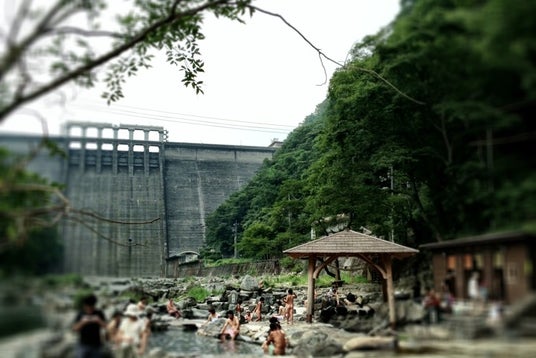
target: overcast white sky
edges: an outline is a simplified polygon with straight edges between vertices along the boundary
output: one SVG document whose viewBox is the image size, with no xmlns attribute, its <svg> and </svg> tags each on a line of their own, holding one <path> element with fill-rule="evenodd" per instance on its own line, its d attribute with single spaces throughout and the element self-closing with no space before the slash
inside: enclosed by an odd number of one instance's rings
<svg viewBox="0 0 536 358">
<path fill-rule="evenodd" d="M 315 51 L 291 29 L 277 18 L 257 13 L 245 25 L 223 19 L 206 19 L 204 29 L 206 39 L 201 45 L 206 70 L 202 77 L 205 94 L 196 95 L 191 88 L 184 88 L 180 81 L 182 77 L 177 67 L 166 64 L 163 55 L 155 58 L 152 69 L 147 70 L 128 80 L 124 88 L 125 98 L 109 106 L 100 97 L 103 87 L 84 90 L 67 87 L 62 90 L 67 96 L 67 103 L 58 105 L 52 96 L 27 106 L 38 111 L 46 117 L 50 134 L 58 134 L 62 123 L 72 120 L 160 126 L 169 131 L 169 141 L 220 144 L 266 146 L 275 138 L 282 140 L 326 98 L 328 85 L 319 86 L 324 80 L 324 72 Z M 399 0 L 258 0 L 254 4 L 259 7 L 282 15 L 328 56 L 343 63 L 352 44 L 361 40 L 364 36 L 375 33 L 394 19 L 399 9 Z M 0 127 L 1 132 L 39 133 L 40 123 L 26 113 L 11 115 Z M 337 65 L 324 61 L 330 78 Z"/>
</svg>

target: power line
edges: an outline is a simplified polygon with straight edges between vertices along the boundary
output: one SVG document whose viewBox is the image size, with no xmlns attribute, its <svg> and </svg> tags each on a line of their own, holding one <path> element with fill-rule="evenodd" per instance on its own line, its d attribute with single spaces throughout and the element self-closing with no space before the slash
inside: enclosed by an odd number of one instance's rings
<svg viewBox="0 0 536 358">
<path fill-rule="evenodd" d="M 157 113 L 161 113 L 164 115 L 178 116 L 182 118 L 186 117 L 190 117 L 208 119 L 212 119 L 218 121 L 230 122 L 234 123 L 254 125 L 261 125 L 273 127 L 277 127 L 286 128 L 292 130 L 296 127 L 291 125 L 278 124 L 262 122 L 257 122 L 237 120 L 219 117 L 190 114 L 152 109 L 149 109 L 141 107 L 125 105 L 118 104 L 114 104 L 113 107 L 117 110 L 122 111 L 121 108 L 125 108 L 125 111 L 132 110 L 147 112 L 152 116 L 151 112 Z M 88 102 L 96 103 L 98 105 L 91 104 L 88 106 L 93 107 L 100 107 L 101 103 L 98 103 L 96 101 L 86 100 Z M 73 103 L 73 105 L 82 107 L 87 106 L 82 104 Z"/>
<path fill-rule="evenodd" d="M 126 110 L 121 110 L 119 111 L 111 109 L 107 109 L 96 107 L 80 105 L 75 105 L 78 107 L 85 107 L 92 111 L 98 112 L 115 114 L 158 121 L 165 122 L 189 124 L 193 125 L 217 128 L 223 128 L 236 130 L 251 131 L 274 133 L 280 133 L 284 134 L 288 133 L 293 129 L 274 128 L 252 125 L 236 125 L 223 123 L 221 124 L 216 122 L 191 119 L 187 118 L 166 116 L 163 115 L 149 114 Z"/>
</svg>

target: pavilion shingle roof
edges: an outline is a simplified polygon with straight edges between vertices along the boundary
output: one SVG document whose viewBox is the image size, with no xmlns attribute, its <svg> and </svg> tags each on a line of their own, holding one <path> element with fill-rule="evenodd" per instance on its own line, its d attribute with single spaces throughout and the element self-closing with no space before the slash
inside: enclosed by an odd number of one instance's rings
<svg viewBox="0 0 536 358">
<path fill-rule="evenodd" d="M 372 236 L 350 230 L 346 230 L 337 233 L 322 237 L 284 251 L 284 253 L 296 258 L 304 258 L 314 254 L 318 256 L 329 256 L 333 255 L 342 256 L 355 256 L 359 254 L 381 254 L 388 253 L 395 257 L 404 257 L 416 254 L 418 250 L 388 241 Z"/>
</svg>

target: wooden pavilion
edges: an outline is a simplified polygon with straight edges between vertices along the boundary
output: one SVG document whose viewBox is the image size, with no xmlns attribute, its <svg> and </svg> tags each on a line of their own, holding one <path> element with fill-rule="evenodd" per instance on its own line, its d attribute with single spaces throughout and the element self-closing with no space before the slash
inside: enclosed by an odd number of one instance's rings
<svg viewBox="0 0 536 358">
<path fill-rule="evenodd" d="M 396 318 L 392 272 L 392 258 L 401 259 L 417 254 L 418 250 L 401 245 L 372 236 L 350 230 L 345 230 L 303 244 L 284 251 L 284 253 L 296 259 L 308 259 L 308 278 L 307 309 L 306 318 L 308 323 L 312 322 L 314 302 L 315 281 L 323 269 L 340 257 L 357 257 L 363 260 L 378 270 L 386 281 L 390 324 L 394 327 L 396 323 Z M 316 266 L 319 259 L 323 260 L 320 265 Z"/>
</svg>

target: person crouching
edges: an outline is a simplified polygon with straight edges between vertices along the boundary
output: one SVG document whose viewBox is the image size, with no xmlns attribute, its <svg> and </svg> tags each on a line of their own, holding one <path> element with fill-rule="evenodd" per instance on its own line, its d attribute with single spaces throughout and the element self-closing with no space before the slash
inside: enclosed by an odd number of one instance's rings
<svg viewBox="0 0 536 358">
<path fill-rule="evenodd" d="M 234 316 L 234 312 L 232 310 L 228 310 L 230 311 L 227 311 L 227 318 L 222 328 L 220 333 L 220 337 L 222 341 L 225 341 L 226 337 L 230 337 L 231 340 L 235 340 L 239 333 L 240 325 L 240 323 L 238 317 Z"/>
</svg>

